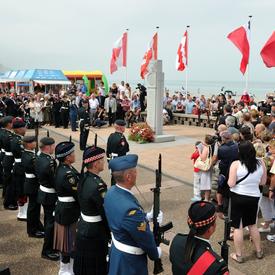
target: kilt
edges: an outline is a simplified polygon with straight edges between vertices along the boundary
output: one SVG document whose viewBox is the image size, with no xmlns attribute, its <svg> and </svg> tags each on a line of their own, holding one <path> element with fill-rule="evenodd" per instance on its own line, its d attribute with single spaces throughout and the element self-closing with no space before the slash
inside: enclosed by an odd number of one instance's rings
<svg viewBox="0 0 275 275">
<path fill-rule="evenodd" d="M 54 249 L 59 251 L 62 253 L 71 254 L 75 249 L 76 228 L 76 223 L 70 224 L 72 225 L 62 225 L 55 222 L 54 229 L 54 242 L 53 247 Z"/>
<path fill-rule="evenodd" d="M 100 239 L 92 237 L 86 237 L 78 234 L 76 238 L 76 254 L 74 260 L 74 268 L 73 268 L 75 275 L 107 275 L 107 262 L 106 258 L 108 253 L 108 239 Z"/>
</svg>

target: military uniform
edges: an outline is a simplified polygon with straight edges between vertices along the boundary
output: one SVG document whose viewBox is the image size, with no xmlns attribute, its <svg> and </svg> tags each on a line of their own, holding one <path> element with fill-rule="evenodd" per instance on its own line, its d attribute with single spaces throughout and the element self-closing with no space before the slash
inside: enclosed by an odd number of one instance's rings
<svg viewBox="0 0 275 275">
<path fill-rule="evenodd" d="M 159 253 L 152 233 L 150 229 L 146 214 L 140 204 L 131 191 L 118 185 L 114 185 L 109 190 L 106 195 L 104 202 L 104 206 L 106 215 L 112 236 L 112 243 L 110 255 L 109 275 L 125 274 L 130 275 L 148 275 L 147 260 L 147 256 L 152 260 L 157 260 L 159 257 Z M 119 157 L 114 159 L 109 162 L 109 168 L 113 171 L 120 171 L 136 167 L 137 163 L 137 155 L 126 155 L 128 156 Z"/>
<path fill-rule="evenodd" d="M 172 269 L 173 275 L 179 275 L 190 274 L 188 275 L 197 274 L 213 275 L 224 274 L 229 274 L 227 265 L 223 259 L 217 254 L 213 251 L 210 244 L 208 240 L 201 239 L 195 237 L 194 251 L 193 258 L 192 256 L 193 261 L 187 264 L 183 264 L 183 259 L 182 255 L 185 248 L 186 241 L 188 236 L 187 234 L 177 234 L 173 240 L 170 249 L 170 258 L 172 265 Z"/>
<path fill-rule="evenodd" d="M 34 151 L 29 150 L 25 149 L 21 156 L 22 161 L 22 165 L 24 168 L 25 175 L 24 186 L 24 193 L 28 198 L 27 221 L 27 232 L 30 237 L 43 237 L 44 228 L 40 220 L 40 215 L 41 205 L 37 201 L 37 197 L 39 186 L 38 180 L 36 175 L 35 166 L 36 156 Z M 28 141 L 31 142 L 36 141 L 34 136 L 32 141 Z M 29 137 L 24 137 L 24 142 L 27 138 Z"/>
<path fill-rule="evenodd" d="M 64 100 L 63 98 L 61 107 L 60 112 L 62 125 L 64 128 L 68 128 L 69 118 L 69 112 L 70 102 L 68 100 Z"/>
<path fill-rule="evenodd" d="M 103 206 L 105 193 L 107 192 L 107 186 L 101 178 L 97 175 L 87 171 L 82 177 L 78 187 L 78 195 L 81 212 L 80 220 L 77 226 L 76 251 L 76 255 L 74 263 L 74 271 L 75 275 L 107 275 L 107 261 L 106 259 L 108 251 L 108 242 L 110 239 L 110 233 Z M 94 147 L 89 147 L 85 150 L 84 155 L 87 161 L 86 164 L 90 161 L 95 161 L 101 158 L 104 158 L 105 152 L 102 148 L 92 146 Z"/>
<path fill-rule="evenodd" d="M 55 209 L 55 205 L 57 200 L 57 196 L 54 184 L 54 176 L 56 167 L 56 163 L 52 156 L 42 152 L 36 157 L 36 173 L 40 187 L 39 186 L 37 202 L 43 206 L 44 212 L 44 225 L 45 235 L 43 247 L 42 252 L 42 257 L 54 252 L 53 251 L 53 245 L 54 223 L 54 218 L 53 214 Z"/>
<path fill-rule="evenodd" d="M 2 135 L 2 143 L 3 149 L 5 152 L 2 163 L 3 168 L 4 186 L 5 190 L 4 203 L 4 207 L 8 208 L 6 207 L 13 206 L 16 210 L 17 206 L 16 195 L 15 196 L 16 189 L 13 181 L 12 180 L 12 171 L 13 167 L 14 159 L 13 155 L 11 151 L 11 141 L 14 135 L 10 130 L 4 129 L 4 131 Z"/>
<path fill-rule="evenodd" d="M 89 111 L 84 107 L 83 106 L 79 108 L 78 113 L 79 122 L 80 132 L 80 150 L 85 150 L 89 133 L 89 128 L 91 124 L 90 121 Z"/>
</svg>

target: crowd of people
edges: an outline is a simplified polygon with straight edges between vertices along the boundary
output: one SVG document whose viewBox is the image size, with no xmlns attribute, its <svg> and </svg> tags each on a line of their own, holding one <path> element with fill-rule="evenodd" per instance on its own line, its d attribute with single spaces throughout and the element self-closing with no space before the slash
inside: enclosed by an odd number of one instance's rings
<svg viewBox="0 0 275 275">
<path fill-rule="evenodd" d="M 227 215 L 230 215 L 232 229 L 230 237 L 234 240 L 235 252 L 231 254 L 232 259 L 240 263 L 244 262 L 243 249 L 243 229 L 247 228 L 256 250 L 256 257 L 259 259 L 263 258 L 263 251 L 260 239 L 260 233 L 270 233 L 272 228 L 274 228 L 275 214 L 274 200 L 275 180 L 274 144 L 275 132 L 275 102 L 272 96 L 268 96 L 265 102 L 261 102 L 260 105 L 255 102 L 251 98 L 247 101 L 242 99 L 236 103 L 229 97 L 227 101 L 223 101 L 222 112 L 217 118 L 216 135 L 206 135 L 204 140 L 196 142 L 195 146 L 195 150 L 191 157 L 194 165 L 194 192 L 193 201 L 200 201 L 202 198 L 207 201 L 213 200 L 217 205 L 217 212 L 219 217 L 223 218 Z M 258 225 L 258 219 L 259 209 L 263 217 L 264 223 Z M 275 243 L 275 235 L 269 234 L 266 239 Z"/>
</svg>

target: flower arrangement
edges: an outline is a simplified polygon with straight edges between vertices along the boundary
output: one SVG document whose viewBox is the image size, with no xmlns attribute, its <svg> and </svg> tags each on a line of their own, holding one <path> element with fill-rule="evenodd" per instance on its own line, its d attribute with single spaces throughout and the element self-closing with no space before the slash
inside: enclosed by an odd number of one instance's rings
<svg viewBox="0 0 275 275">
<path fill-rule="evenodd" d="M 154 133 L 150 126 L 146 123 L 134 123 L 130 130 L 129 139 L 130 140 L 135 141 L 139 143 L 146 143 L 153 142 L 154 140 Z"/>
</svg>

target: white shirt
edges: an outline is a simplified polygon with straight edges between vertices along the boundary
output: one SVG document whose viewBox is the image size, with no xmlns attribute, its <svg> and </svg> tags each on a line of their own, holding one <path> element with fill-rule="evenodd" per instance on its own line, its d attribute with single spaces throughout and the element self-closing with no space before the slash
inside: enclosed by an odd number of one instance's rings
<svg viewBox="0 0 275 275">
<path fill-rule="evenodd" d="M 121 186 L 117 184 L 116 185 L 117 187 L 123 190 L 128 192 L 133 195 L 135 195 L 131 192 L 132 191 L 128 189 Z"/>
<path fill-rule="evenodd" d="M 97 98 L 93 99 L 91 98 L 90 97 L 89 102 L 90 109 L 94 110 L 97 109 L 97 108 L 99 105 L 98 99 Z"/>
<path fill-rule="evenodd" d="M 120 92 L 125 92 L 126 89 L 125 86 L 119 85 L 118 90 Z"/>
</svg>

